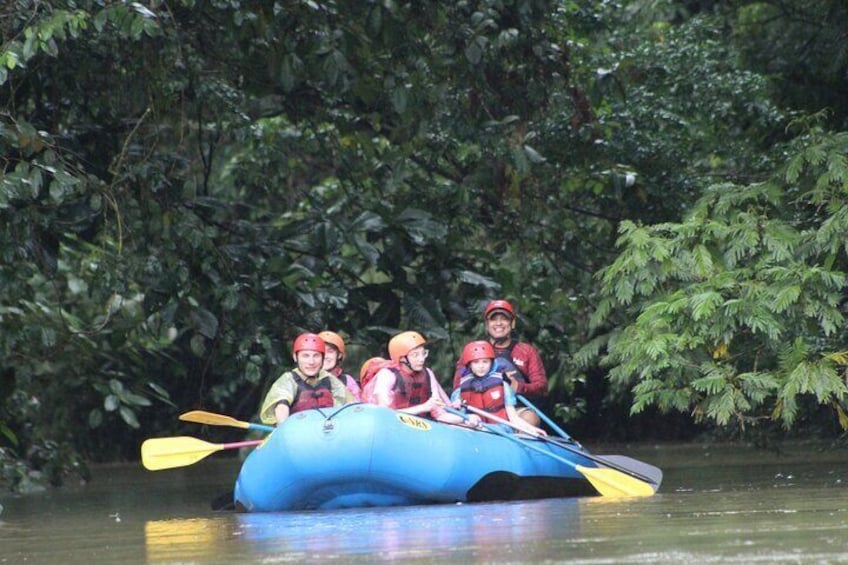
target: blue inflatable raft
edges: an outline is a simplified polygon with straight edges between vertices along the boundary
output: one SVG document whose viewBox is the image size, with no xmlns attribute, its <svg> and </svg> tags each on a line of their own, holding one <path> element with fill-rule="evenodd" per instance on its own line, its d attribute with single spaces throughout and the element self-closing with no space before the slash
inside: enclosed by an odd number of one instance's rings
<svg viewBox="0 0 848 565">
<path fill-rule="evenodd" d="M 443 424 L 367 404 L 354 404 L 334 409 L 310 410 L 294 414 L 245 459 L 236 482 L 234 496 L 237 508 L 253 512 L 406 505 L 598 495 L 598 491 L 587 478 L 585 469 L 597 469 L 599 459 L 572 442 L 567 445 L 520 436 L 511 439 L 504 434 Z"/>
</svg>

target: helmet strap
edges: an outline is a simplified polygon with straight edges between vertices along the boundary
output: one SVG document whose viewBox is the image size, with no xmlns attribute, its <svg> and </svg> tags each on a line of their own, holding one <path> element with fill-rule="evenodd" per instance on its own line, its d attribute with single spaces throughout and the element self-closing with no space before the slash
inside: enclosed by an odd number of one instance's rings
<svg viewBox="0 0 848 565">
<path fill-rule="evenodd" d="M 500 348 L 504 348 L 509 345 L 512 339 L 511 335 L 504 338 L 497 339 L 491 338 L 490 340 L 494 346 Z"/>
</svg>

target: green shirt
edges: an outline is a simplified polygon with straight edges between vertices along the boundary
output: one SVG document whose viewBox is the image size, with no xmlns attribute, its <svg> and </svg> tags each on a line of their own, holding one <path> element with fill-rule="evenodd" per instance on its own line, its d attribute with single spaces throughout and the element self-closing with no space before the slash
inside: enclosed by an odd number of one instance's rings
<svg viewBox="0 0 848 565">
<path fill-rule="evenodd" d="M 260 412 L 260 420 L 266 424 L 276 424 L 276 418 L 274 412 L 278 403 L 284 402 L 291 406 L 297 393 L 298 387 L 295 373 L 309 385 L 314 386 L 324 379 L 329 379 L 330 387 L 335 406 L 339 406 L 357 401 L 339 379 L 323 369 L 314 377 L 308 378 L 303 376 L 297 368 L 283 373 L 272 385 L 265 397 Z"/>
</svg>

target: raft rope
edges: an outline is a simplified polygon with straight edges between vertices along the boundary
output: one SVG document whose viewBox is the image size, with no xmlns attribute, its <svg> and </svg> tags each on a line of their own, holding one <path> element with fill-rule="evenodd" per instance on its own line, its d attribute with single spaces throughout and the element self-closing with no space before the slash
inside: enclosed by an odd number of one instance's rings
<svg viewBox="0 0 848 565">
<path fill-rule="evenodd" d="M 346 404 L 341 407 L 328 416 L 324 412 L 320 407 L 314 408 L 324 417 L 323 430 L 325 433 L 334 430 L 334 425 L 333 418 L 346 409 L 352 406 L 357 406 L 363 404 L 362 402 L 355 402 L 357 403 Z"/>
</svg>

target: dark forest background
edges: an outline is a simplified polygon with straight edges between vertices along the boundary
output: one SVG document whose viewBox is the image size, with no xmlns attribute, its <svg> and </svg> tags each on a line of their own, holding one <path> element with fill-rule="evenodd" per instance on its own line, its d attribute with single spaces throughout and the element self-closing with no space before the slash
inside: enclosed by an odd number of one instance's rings
<svg viewBox="0 0 848 565">
<path fill-rule="evenodd" d="M 463 342 L 482 333 L 481 308 L 491 298 L 509 298 L 519 310 L 518 334 L 541 349 L 552 385 L 545 410 L 583 441 L 691 440 L 706 437 L 776 441 L 789 436 L 843 439 L 846 418 L 846 233 L 848 229 L 848 6 L 841 0 L 777 1 L 646 0 L 598 1 L 492 0 L 431 1 L 11 0 L 0 9 L 0 484 L 21 491 L 86 473 L 90 462 L 136 460 L 142 439 L 178 432 L 177 414 L 198 407 L 250 420 L 268 383 L 290 364 L 290 342 L 299 331 L 333 329 L 349 339 L 347 369 L 355 374 L 364 359 L 382 354 L 391 333 L 414 328 L 430 339 L 433 366 L 446 383 Z"/>
</svg>

